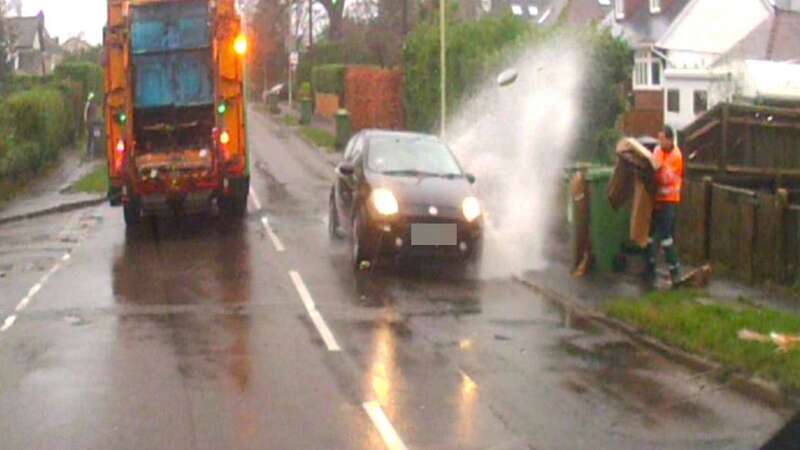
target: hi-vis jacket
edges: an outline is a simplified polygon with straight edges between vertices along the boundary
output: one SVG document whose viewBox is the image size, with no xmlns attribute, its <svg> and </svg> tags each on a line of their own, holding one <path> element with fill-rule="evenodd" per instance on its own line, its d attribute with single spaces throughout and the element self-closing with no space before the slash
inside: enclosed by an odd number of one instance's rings
<svg viewBox="0 0 800 450">
<path fill-rule="evenodd" d="M 660 167 L 656 173 L 656 179 L 657 189 L 655 199 L 656 203 L 679 203 L 681 199 L 681 191 L 684 174 L 684 167 L 682 153 L 678 147 L 674 146 L 672 150 L 668 152 L 661 149 L 660 147 L 656 148 L 653 154 L 653 158 Z"/>
</svg>

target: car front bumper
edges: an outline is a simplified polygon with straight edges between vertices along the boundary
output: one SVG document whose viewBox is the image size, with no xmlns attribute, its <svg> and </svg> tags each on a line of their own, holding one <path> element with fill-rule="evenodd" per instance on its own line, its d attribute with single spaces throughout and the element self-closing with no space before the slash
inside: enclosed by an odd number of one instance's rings
<svg viewBox="0 0 800 450">
<path fill-rule="evenodd" d="M 443 218 L 405 216 L 390 219 L 384 218 L 371 218 L 367 224 L 364 237 L 367 248 L 381 256 L 395 256 L 403 258 L 429 258 L 445 260 L 470 260 L 478 258 L 482 252 L 483 238 L 482 223 L 479 219 L 473 222 L 463 220 Z M 456 240 L 454 245 L 412 245 L 412 228 L 414 224 L 456 225 Z"/>
</svg>

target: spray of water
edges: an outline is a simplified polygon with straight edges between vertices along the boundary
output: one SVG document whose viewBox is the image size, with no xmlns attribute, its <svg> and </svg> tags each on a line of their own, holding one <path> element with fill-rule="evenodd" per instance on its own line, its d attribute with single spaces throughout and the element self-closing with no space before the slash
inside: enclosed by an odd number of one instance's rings
<svg viewBox="0 0 800 450">
<path fill-rule="evenodd" d="M 489 81 L 461 110 L 448 130 L 448 141 L 466 169 L 478 177 L 478 187 L 488 215 L 482 275 L 488 278 L 515 275 L 528 270 L 538 270 L 546 266 L 546 244 L 551 235 L 552 221 L 564 206 L 553 202 L 563 168 L 569 159 L 580 120 L 579 107 L 580 91 L 584 74 L 584 56 L 579 45 L 566 38 L 526 52 L 513 63 L 519 74 L 517 81 L 506 88 Z"/>
</svg>

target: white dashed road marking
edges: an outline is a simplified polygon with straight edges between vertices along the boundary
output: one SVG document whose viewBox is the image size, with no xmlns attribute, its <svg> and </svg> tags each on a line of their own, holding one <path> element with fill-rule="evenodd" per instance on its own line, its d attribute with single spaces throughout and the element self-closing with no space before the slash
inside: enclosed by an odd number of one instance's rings
<svg viewBox="0 0 800 450">
<path fill-rule="evenodd" d="M 325 343 L 328 351 L 337 352 L 341 350 L 338 344 L 319 311 L 317 310 L 314 302 L 302 278 L 298 272 L 290 270 L 289 274 L 300 297 L 311 319 Z"/>
<path fill-rule="evenodd" d="M 2 326 L 1 328 L 0 326 L 0 332 L 4 332 L 11 328 L 15 322 L 18 316 L 14 315 L 10 315 L 12 316 L 7 317 L 4 322 Z"/>
<path fill-rule="evenodd" d="M 377 402 L 371 401 L 373 402 L 366 402 L 362 405 L 370 418 L 373 424 L 377 429 L 388 449 L 393 450 L 407 450 L 407 448 L 401 439 Z"/>
<path fill-rule="evenodd" d="M 254 189 L 251 186 L 250 191 L 250 197 L 257 211 L 261 210 L 262 209 L 262 205 Z"/>
<path fill-rule="evenodd" d="M 66 253 L 48 272 L 44 274 L 40 280 L 34 285 L 31 288 L 27 294 L 15 307 L 15 312 L 19 313 L 25 309 L 36 295 L 40 292 L 44 285 L 56 272 L 62 268 L 64 262 L 68 261 L 70 258 L 70 254 Z M 0 332 L 4 332 L 11 328 L 17 319 L 17 314 L 6 317 L 2 327 L 0 327 Z"/>
<path fill-rule="evenodd" d="M 275 246 L 276 251 L 281 252 L 279 253 L 285 252 L 285 248 L 283 244 L 279 238 L 272 229 L 266 216 L 262 216 L 261 221 L 262 225 Z"/>
</svg>

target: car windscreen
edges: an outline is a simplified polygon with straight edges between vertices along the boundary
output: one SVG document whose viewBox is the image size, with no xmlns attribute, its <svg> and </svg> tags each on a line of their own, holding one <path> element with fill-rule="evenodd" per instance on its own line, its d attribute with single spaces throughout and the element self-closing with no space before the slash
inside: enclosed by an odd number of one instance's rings
<svg viewBox="0 0 800 450">
<path fill-rule="evenodd" d="M 461 175 L 462 171 L 453 156 L 445 145 L 433 138 L 425 137 L 374 136 L 369 139 L 369 147 L 367 159 L 368 168 L 373 171 L 387 174 L 398 173 L 444 175 Z"/>
</svg>

